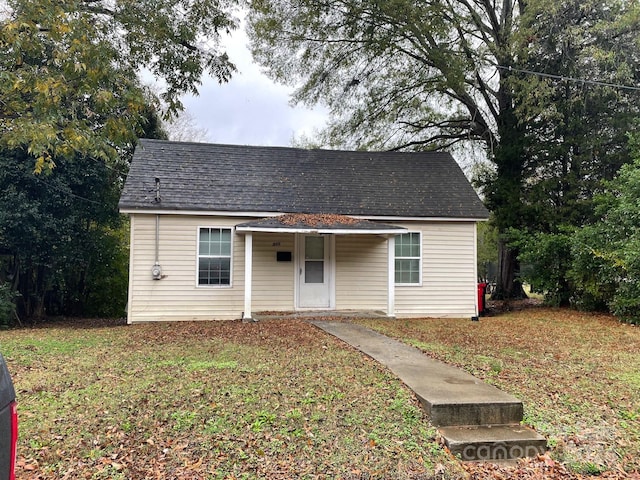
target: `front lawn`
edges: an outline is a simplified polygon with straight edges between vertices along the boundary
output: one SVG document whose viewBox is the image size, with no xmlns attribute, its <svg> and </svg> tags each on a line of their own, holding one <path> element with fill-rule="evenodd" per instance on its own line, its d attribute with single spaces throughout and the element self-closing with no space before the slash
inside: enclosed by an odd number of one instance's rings
<svg viewBox="0 0 640 480">
<path fill-rule="evenodd" d="M 256 323 L 220 322 L 91 327 L 91 322 L 82 321 L 0 333 L 1 346 L 13 375 L 18 393 L 20 426 L 18 478 L 156 479 L 325 478 L 417 478 L 424 473 L 446 470 L 448 478 L 456 478 L 463 470 L 436 444 L 436 431 L 429 424 L 409 390 L 381 366 L 306 323 L 293 320 Z"/>
<path fill-rule="evenodd" d="M 561 310 L 533 309 L 480 320 L 361 320 L 363 324 L 416 345 L 429 354 L 455 364 L 525 400 L 526 421 L 549 437 L 552 455 L 515 467 L 461 466 L 438 445 L 436 432 L 407 388 L 375 362 L 300 320 L 271 320 L 259 323 L 219 322 L 123 326 L 114 322 L 78 321 L 0 332 L 0 347 L 12 371 L 19 399 L 20 434 L 18 478 L 158 479 L 323 478 L 366 479 L 484 478 L 525 478 L 523 471 L 566 479 L 606 470 L 607 479 L 640 468 L 640 330 L 609 318 Z"/>
</svg>

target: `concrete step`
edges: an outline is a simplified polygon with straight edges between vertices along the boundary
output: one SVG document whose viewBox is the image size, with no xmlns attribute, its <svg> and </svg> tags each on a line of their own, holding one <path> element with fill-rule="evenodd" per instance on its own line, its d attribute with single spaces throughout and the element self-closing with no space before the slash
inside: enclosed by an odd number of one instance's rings
<svg viewBox="0 0 640 480">
<path fill-rule="evenodd" d="M 448 401 L 434 401 L 431 397 L 421 395 L 419 391 L 415 392 L 425 411 L 429 416 L 432 424 L 438 427 L 480 425 L 491 425 L 518 424 L 523 418 L 523 403 L 517 399 L 499 398 L 491 400 L 477 398 L 462 402 L 452 399 Z"/>
<path fill-rule="evenodd" d="M 464 461 L 487 461 L 510 460 L 525 457 L 534 457 L 545 452 L 547 448 L 546 439 L 530 428 L 516 424 L 511 425 L 467 426 L 441 427 L 439 431 L 446 445 L 452 453 Z"/>
</svg>

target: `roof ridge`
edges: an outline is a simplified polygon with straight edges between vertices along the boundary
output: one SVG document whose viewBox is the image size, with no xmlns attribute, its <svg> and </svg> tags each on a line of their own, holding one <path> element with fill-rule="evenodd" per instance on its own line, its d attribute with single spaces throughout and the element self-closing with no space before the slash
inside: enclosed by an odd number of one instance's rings
<svg viewBox="0 0 640 480">
<path fill-rule="evenodd" d="M 201 148 L 213 147 L 234 148 L 242 148 L 260 150 L 274 150 L 278 149 L 305 152 L 309 152 L 342 153 L 356 155 L 379 154 L 391 155 L 395 154 L 400 155 L 406 155 L 410 154 L 416 156 L 422 155 L 429 156 L 445 156 L 453 158 L 451 153 L 446 151 L 411 151 L 389 150 L 355 150 L 341 149 L 319 148 L 309 148 L 289 146 L 271 145 L 254 145 L 248 144 L 244 145 L 213 142 L 177 141 L 159 139 L 139 138 L 139 143 L 162 143 L 174 145 L 190 145 L 197 146 Z"/>
</svg>

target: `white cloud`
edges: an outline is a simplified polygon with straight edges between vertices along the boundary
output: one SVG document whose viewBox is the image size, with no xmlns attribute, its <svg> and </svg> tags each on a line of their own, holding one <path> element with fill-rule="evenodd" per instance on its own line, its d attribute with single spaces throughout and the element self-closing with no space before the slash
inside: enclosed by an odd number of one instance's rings
<svg viewBox="0 0 640 480">
<path fill-rule="evenodd" d="M 190 96 L 183 98 L 186 109 L 195 120 L 199 127 L 207 130 L 210 142 L 249 145 L 288 146 L 294 137 L 299 137 L 304 134 L 311 137 L 314 130 L 324 126 L 327 115 L 323 108 L 309 109 L 302 107 L 290 107 L 289 102 L 290 88 L 273 83 L 253 61 L 247 47 L 248 40 L 243 28 L 237 30 L 225 44 L 230 57 L 238 69 L 229 83 L 220 85 L 217 80 L 207 77 L 200 88 L 200 95 L 196 97 Z"/>
</svg>

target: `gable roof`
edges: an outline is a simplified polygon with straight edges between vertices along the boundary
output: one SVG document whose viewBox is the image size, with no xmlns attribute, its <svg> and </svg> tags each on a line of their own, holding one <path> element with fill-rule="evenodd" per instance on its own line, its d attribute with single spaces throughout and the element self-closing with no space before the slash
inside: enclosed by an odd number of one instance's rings
<svg viewBox="0 0 640 480">
<path fill-rule="evenodd" d="M 295 148 L 247 146 L 177 142 L 141 139 L 136 149 L 119 204 L 120 209 L 126 211 L 181 211 L 252 212 L 335 214 L 371 217 L 419 217 L 487 219 L 488 213 L 451 154 L 434 152 L 417 153 L 309 150 Z M 160 179 L 159 188 L 160 201 L 156 201 L 156 178 Z"/>
</svg>

